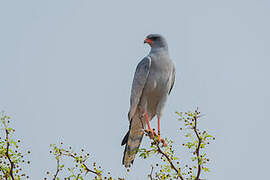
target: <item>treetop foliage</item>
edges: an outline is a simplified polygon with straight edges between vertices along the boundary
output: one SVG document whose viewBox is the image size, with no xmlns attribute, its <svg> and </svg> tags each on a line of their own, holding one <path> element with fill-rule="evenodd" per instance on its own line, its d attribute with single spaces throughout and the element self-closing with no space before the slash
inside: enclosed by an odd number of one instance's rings
<svg viewBox="0 0 270 180">
<path fill-rule="evenodd" d="M 211 159 L 207 155 L 206 150 L 207 146 L 216 139 L 205 130 L 200 130 L 198 124 L 201 114 L 197 109 L 193 112 L 176 112 L 180 123 L 180 127 L 179 130 L 184 133 L 185 141 L 181 146 L 187 148 L 191 155 L 192 164 L 188 164 L 178 157 L 176 155 L 175 142 L 166 137 L 164 142 L 160 141 L 156 133 L 152 134 L 146 131 L 145 134 L 150 140 L 150 145 L 147 147 L 138 149 L 139 157 L 147 160 L 150 156 L 159 156 L 161 161 L 153 162 L 149 170 L 150 173 L 145 177 L 151 180 L 179 179 L 184 180 L 202 180 L 202 176 L 205 176 L 210 171 L 207 165 Z M 55 144 L 50 144 L 50 154 L 52 154 L 56 162 L 56 167 L 52 170 L 47 170 L 45 175 L 44 180 L 58 180 L 62 179 L 69 180 L 83 180 L 90 179 L 101 180 L 106 179 L 111 180 L 115 179 L 122 180 L 126 179 L 120 177 L 114 178 L 110 171 L 108 172 L 95 162 L 91 161 L 92 154 L 83 149 L 76 151 L 70 146 L 66 146 L 62 141 L 59 145 Z M 17 180 L 29 178 L 26 174 L 23 168 L 25 164 L 29 165 L 31 161 L 25 160 L 26 155 L 30 154 L 30 151 L 25 151 L 20 145 L 20 140 L 17 140 L 14 135 L 16 129 L 10 128 L 10 122 L 11 118 L 4 113 L 2 113 L 0 119 L 0 180 Z M 128 173 L 131 169 L 127 169 Z"/>
</svg>

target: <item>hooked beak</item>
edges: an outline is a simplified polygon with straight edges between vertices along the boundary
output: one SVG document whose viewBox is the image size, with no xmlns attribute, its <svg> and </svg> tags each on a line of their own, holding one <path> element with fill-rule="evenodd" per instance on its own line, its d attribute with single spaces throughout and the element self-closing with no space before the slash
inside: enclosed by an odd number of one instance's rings
<svg viewBox="0 0 270 180">
<path fill-rule="evenodd" d="M 144 41 L 144 43 L 151 44 L 153 41 L 148 38 L 147 37 Z"/>
</svg>

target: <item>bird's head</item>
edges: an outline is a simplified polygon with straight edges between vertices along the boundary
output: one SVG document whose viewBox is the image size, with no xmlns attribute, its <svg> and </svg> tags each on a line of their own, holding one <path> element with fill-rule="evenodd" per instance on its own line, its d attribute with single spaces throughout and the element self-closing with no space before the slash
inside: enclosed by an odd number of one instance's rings
<svg viewBox="0 0 270 180">
<path fill-rule="evenodd" d="M 166 47 L 167 49 L 167 43 L 165 39 L 162 35 L 158 34 L 151 34 L 149 35 L 145 38 L 144 43 L 145 43 L 149 44 L 152 48 L 158 47 L 156 48 Z"/>
</svg>

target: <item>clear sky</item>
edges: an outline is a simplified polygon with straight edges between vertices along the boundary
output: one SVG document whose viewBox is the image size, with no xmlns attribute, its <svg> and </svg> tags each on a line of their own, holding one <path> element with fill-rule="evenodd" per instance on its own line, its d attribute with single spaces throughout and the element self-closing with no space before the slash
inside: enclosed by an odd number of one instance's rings
<svg viewBox="0 0 270 180">
<path fill-rule="evenodd" d="M 137 63 L 149 52 L 149 47 L 143 44 L 144 37 L 151 33 L 159 33 L 165 36 L 168 41 L 170 54 L 176 65 L 176 79 L 175 86 L 168 100 L 161 123 L 162 136 L 172 137 L 177 143 L 177 147 L 181 149 L 182 137 L 178 131 L 179 123 L 174 112 L 193 110 L 198 106 L 205 116 L 201 121 L 200 126 L 216 136 L 216 141 L 208 149 L 211 160 L 208 180 L 249 179 L 266 179 L 266 174 L 269 170 L 269 131 L 270 87 L 269 83 L 270 51 L 270 1 L 264 0 L 188 0 L 167 1 L 147 0 L 128 1 L 54 0 L 7 0 L 0 2 L 0 109 L 12 116 L 17 135 L 21 137 L 24 146 L 32 151 L 30 175 L 32 180 L 42 179 L 48 167 L 55 167 L 55 162 L 49 154 L 49 144 L 62 141 L 76 148 L 83 147 L 91 152 L 97 162 L 117 176 L 127 176 L 121 163 L 123 150 L 120 143 L 128 128 L 127 114 L 129 107 L 130 88 Z M 150 170 L 150 162 L 136 158 L 134 165 L 126 179 L 137 180 L 146 179 L 146 175 Z M 144 137 L 142 146 L 148 145 L 149 141 Z M 187 151 L 182 150 L 181 156 L 190 156 Z M 155 118 L 151 124 L 156 128 L 157 122 Z"/>
</svg>

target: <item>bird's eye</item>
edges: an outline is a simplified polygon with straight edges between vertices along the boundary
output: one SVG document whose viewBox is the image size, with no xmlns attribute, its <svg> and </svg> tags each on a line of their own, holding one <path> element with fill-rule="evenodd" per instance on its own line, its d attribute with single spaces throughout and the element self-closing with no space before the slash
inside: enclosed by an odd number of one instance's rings
<svg viewBox="0 0 270 180">
<path fill-rule="evenodd" d="M 160 37 L 155 36 L 150 38 L 150 39 L 154 41 L 158 39 Z"/>
</svg>

